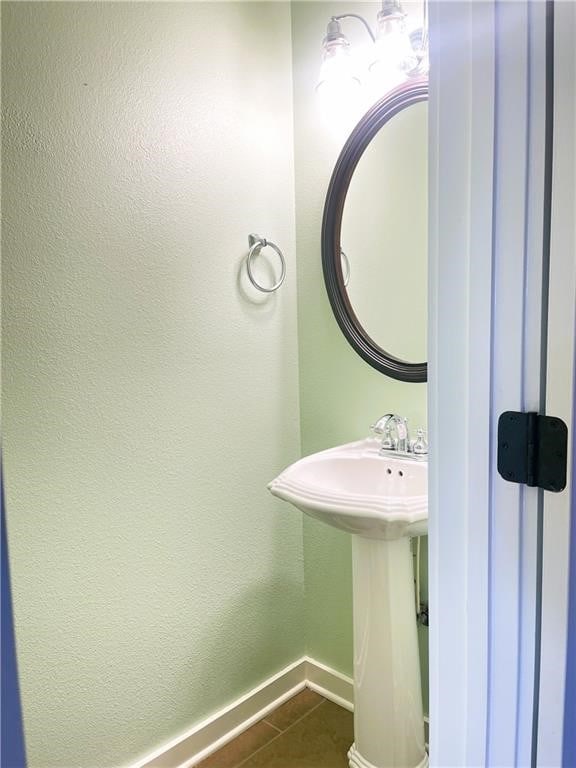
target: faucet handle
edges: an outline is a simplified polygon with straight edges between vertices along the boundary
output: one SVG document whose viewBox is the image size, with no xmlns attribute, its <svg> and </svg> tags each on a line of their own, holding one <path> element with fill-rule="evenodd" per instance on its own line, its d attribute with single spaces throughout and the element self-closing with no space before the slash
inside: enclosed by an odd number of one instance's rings
<svg viewBox="0 0 576 768">
<path fill-rule="evenodd" d="M 408 424 L 408 420 L 404 417 L 400 417 L 396 422 L 396 427 L 398 439 L 400 441 L 406 441 L 408 444 L 409 437 Z"/>
<path fill-rule="evenodd" d="M 413 453 L 417 455 L 428 455 L 428 443 L 424 436 L 425 432 L 421 427 L 417 431 L 417 437 L 413 444 L 412 449 Z"/>
</svg>

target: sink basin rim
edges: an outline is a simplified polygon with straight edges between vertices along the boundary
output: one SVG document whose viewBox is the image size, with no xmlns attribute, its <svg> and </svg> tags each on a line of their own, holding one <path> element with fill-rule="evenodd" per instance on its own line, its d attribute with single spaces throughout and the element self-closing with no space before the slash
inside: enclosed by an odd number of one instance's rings
<svg viewBox="0 0 576 768">
<path fill-rule="evenodd" d="M 281 482 L 273 481 L 267 485 L 269 490 L 275 495 L 296 505 L 306 503 L 307 506 L 336 513 L 340 511 L 359 515 L 363 512 L 373 512 L 385 514 L 388 519 L 393 520 L 395 515 L 404 520 L 415 521 L 427 516 L 427 495 L 415 496 L 408 498 L 393 496 L 383 497 L 385 501 L 375 499 L 369 495 L 364 496 L 352 494 L 337 493 L 331 494 L 311 491 L 304 485 L 285 480 Z M 385 513 L 383 507 L 384 502 L 386 507 Z"/>
<path fill-rule="evenodd" d="M 361 517 L 367 514 L 376 515 L 389 522 L 416 523 L 426 519 L 428 515 L 428 498 L 426 494 L 421 494 L 406 496 L 396 495 L 382 496 L 342 491 L 316 490 L 307 483 L 295 480 L 291 477 L 302 465 L 321 463 L 335 456 L 357 460 L 367 457 L 372 461 L 381 461 L 398 465 L 408 469 L 415 465 L 427 471 L 427 462 L 415 461 L 402 457 L 384 456 L 379 454 L 379 442 L 371 437 L 306 456 L 288 467 L 267 486 L 272 494 L 291 503 L 303 511 L 312 510 L 322 513 L 345 514 L 352 517 Z"/>
</svg>

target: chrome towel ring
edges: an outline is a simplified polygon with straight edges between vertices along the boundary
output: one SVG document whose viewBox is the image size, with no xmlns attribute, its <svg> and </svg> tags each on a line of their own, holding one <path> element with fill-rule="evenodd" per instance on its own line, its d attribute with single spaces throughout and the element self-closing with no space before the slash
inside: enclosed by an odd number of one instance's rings
<svg viewBox="0 0 576 768">
<path fill-rule="evenodd" d="M 286 265 L 284 257 L 278 246 L 272 242 L 255 234 L 250 234 L 248 240 L 250 248 L 246 260 L 246 266 L 249 279 L 252 284 L 257 290 L 267 293 L 275 292 L 283 283 L 286 275 Z M 265 287 L 261 285 L 256 281 L 252 272 L 252 261 L 254 256 L 258 254 L 264 247 L 269 247 L 276 252 L 280 260 L 281 268 L 281 273 L 277 282 L 270 287 Z"/>
<path fill-rule="evenodd" d="M 350 262 L 345 252 L 341 248 L 340 252 L 342 261 L 342 265 L 343 281 L 344 287 L 348 286 L 350 278 Z"/>
</svg>

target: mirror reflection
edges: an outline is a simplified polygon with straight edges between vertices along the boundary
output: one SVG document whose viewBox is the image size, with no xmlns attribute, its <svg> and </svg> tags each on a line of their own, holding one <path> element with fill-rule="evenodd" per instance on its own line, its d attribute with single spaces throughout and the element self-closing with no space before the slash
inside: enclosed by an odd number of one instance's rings
<svg viewBox="0 0 576 768">
<path fill-rule="evenodd" d="M 341 246 L 346 255 L 342 267 L 345 278 L 349 274 L 346 291 L 354 313 L 368 335 L 391 355 L 410 362 L 426 361 L 427 270 L 427 102 L 419 102 L 405 108 L 387 122 L 370 142 L 355 168 L 346 197 L 342 219 Z"/>
</svg>

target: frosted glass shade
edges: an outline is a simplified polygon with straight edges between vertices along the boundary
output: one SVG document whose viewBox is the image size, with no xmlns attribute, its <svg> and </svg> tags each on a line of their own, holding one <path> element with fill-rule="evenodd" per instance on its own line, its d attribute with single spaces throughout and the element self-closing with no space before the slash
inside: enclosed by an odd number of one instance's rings
<svg viewBox="0 0 576 768">
<path fill-rule="evenodd" d="M 343 97 L 350 93 L 355 94 L 361 85 L 360 80 L 355 71 L 354 62 L 347 46 L 332 46 L 324 54 L 316 90 L 323 97 L 330 94 L 334 94 Z"/>
<path fill-rule="evenodd" d="M 409 73 L 418 67 L 418 58 L 412 47 L 409 37 L 404 28 L 404 21 L 397 16 L 380 21 L 380 27 L 378 36 L 374 44 L 372 59 L 369 67 L 371 78 L 380 80 L 386 84 L 386 90 L 399 84 L 404 81 Z"/>
</svg>

